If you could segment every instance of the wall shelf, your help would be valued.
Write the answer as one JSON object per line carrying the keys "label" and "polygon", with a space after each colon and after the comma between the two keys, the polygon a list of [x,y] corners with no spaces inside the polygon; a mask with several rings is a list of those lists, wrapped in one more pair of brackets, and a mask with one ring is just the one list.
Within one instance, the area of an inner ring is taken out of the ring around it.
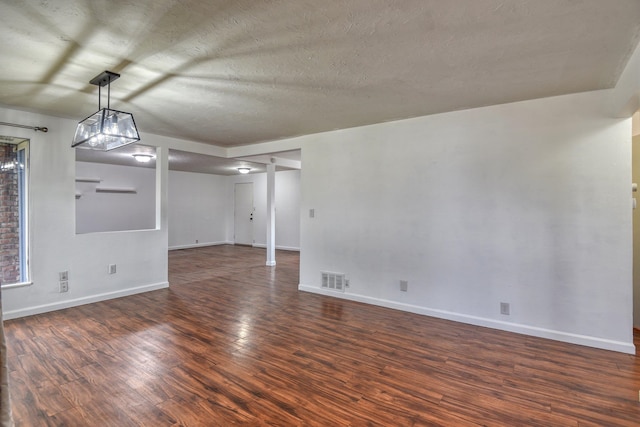
{"label": "wall shelf", "polygon": [[102,180],[100,178],[84,177],[76,177],[75,180],[75,182],[87,183],[100,183]]}
{"label": "wall shelf", "polygon": [[136,194],[137,190],[135,188],[131,188],[109,187],[98,187],[94,190],[98,193],[113,193],[132,194]]}

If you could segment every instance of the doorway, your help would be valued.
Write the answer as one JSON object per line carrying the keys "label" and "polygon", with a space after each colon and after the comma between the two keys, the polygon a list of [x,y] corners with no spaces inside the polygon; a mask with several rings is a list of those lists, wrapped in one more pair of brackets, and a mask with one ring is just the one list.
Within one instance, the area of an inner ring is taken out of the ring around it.
{"label": "doorway", "polygon": [[235,190],[234,227],[234,244],[243,245],[253,245],[254,241],[253,236],[253,219],[254,215],[253,196],[253,183],[235,183]]}

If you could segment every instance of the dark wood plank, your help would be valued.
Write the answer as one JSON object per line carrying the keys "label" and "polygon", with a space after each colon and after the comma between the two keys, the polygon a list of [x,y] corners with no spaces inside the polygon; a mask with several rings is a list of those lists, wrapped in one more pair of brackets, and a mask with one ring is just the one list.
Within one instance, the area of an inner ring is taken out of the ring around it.
{"label": "dark wood plank", "polygon": [[[445,426],[512,425],[568,426],[587,425],[632,426],[640,425],[640,357],[599,350],[446,321],[297,291],[299,254],[278,250],[276,268],[265,267],[265,250],[246,247],[220,246],[169,252],[171,288],[6,322],[14,415],[18,426],[135,426],[288,425],[347,426],[352,425]],[[640,349],[640,331],[633,331],[636,344]]]}

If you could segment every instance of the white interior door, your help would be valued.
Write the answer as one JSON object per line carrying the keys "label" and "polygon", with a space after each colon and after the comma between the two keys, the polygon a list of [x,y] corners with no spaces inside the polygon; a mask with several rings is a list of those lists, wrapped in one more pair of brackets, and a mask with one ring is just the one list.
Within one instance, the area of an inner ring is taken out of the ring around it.
{"label": "white interior door", "polygon": [[234,244],[253,245],[253,218],[254,214],[253,197],[253,183],[235,183],[235,199],[234,222]]}

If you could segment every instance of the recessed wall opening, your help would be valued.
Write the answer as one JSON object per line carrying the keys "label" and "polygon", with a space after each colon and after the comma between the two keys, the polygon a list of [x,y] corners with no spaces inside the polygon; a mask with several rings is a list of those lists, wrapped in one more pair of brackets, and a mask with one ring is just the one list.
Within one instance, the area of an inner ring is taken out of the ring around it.
{"label": "recessed wall opening", "polygon": [[156,148],[139,144],[133,144],[110,151],[76,150],[75,202],[76,212],[76,234],[122,231],[147,230],[156,228]]}

